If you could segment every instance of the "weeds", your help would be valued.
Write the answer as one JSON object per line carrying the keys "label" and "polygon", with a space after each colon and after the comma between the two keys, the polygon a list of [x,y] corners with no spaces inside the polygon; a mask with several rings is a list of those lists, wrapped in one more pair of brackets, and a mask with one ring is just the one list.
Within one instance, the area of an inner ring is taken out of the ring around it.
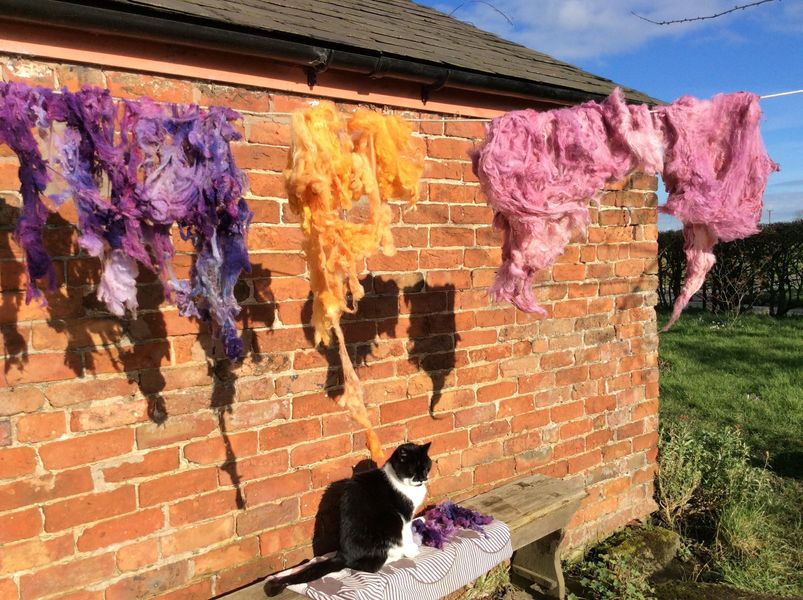
{"label": "weeds", "polygon": [[704,544],[696,546],[698,558],[716,578],[736,586],[771,593],[800,593],[803,589],[799,576],[800,552],[788,540],[777,515],[786,511],[786,504],[779,501],[779,489],[775,478],[765,465],[757,467],[751,464],[750,449],[738,427],[712,432],[683,422],[662,428],[659,459],[660,468],[656,489],[660,520],[686,537]]}
{"label": "weeds", "polygon": [[649,575],[645,573],[637,559],[631,557],[615,556],[604,552],[596,553],[592,551],[591,555],[583,561],[573,566],[573,573],[579,577],[579,582],[584,591],[582,597],[570,593],[567,600],[649,600],[655,597],[654,590],[647,579]]}

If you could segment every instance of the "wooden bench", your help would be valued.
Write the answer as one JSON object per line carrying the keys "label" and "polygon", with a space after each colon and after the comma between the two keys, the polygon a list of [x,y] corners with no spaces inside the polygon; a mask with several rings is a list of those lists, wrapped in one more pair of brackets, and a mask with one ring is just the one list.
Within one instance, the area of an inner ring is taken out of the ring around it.
{"label": "wooden bench", "polygon": [[[562,599],[565,595],[565,587],[560,560],[559,547],[563,539],[567,524],[578,508],[585,492],[580,485],[539,475],[533,475],[461,502],[460,504],[504,521],[510,529],[513,551],[512,568],[515,573],[537,584],[548,596]],[[256,583],[222,597],[226,600],[264,600],[263,582]],[[288,589],[273,598],[279,600],[298,600],[301,596]]]}
{"label": "wooden bench", "polygon": [[512,567],[513,572],[538,585],[548,597],[565,598],[565,587],[560,558],[559,548],[564,536],[566,527],[586,494],[580,484],[538,475],[534,475],[491,490],[459,504],[489,515],[506,523],[510,530],[513,550]]}

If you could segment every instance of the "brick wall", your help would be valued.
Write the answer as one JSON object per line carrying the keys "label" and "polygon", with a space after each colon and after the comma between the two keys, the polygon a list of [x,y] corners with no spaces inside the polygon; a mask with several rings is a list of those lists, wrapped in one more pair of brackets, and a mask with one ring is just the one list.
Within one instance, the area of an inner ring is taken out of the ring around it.
{"label": "brick wall", "polygon": [[[50,219],[45,239],[57,265],[60,286],[47,307],[24,304],[22,254],[10,235],[19,213],[15,157],[0,145],[0,332],[4,358],[0,375],[0,597],[30,599],[84,590],[62,598],[130,598],[153,593],[165,598],[204,598],[225,592],[309,556],[314,517],[324,488],[366,457],[363,433],[330,398],[341,376],[334,353],[318,351],[311,342],[307,277],[296,217],[287,210],[282,178],[289,134],[288,119],[263,113],[292,110],[305,100],[275,93],[0,56],[3,79],[74,88],[84,82],[110,88],[115,95],[229,105],[243,112],[244,141],[236,146],[236,158],[250,179],[249,203],[255,214],[249,241],[254,272],[237,287],[249,352],[241,367],[217,361],[207,330],[162,303],[161,286],[148,274],[141,277],[137,320],[111,318],[93,296],[99,264],[77,252],[71,203]],[[489,301],[485,292],[500,261],[499,240],[465,154],[483,133],[480,123],[421,123],[417,139],[427,153],[423,198],[418,210],[404,214],[395,203],[396,256],[370,258],[364,283],[368,294],[345,327],[381,440],[389,448],[405,440],[431,440],[435,463],[429,500],[466,497],[510,479],[536,472],[583,479],[590,493],[573,523],[567,546],[575,548],[653,510],[652,479],[655,467],[658,383],[655,305],[657,237],[654,178],[637,176],[607,190],[586,238],[574,240],[552,270],[538,276],[537,293],[550,313],[544,320]],[[177,263],[186,273],[190,263],[189,247],[179,242]],[[436,419],[427,415],[433,401]]]}

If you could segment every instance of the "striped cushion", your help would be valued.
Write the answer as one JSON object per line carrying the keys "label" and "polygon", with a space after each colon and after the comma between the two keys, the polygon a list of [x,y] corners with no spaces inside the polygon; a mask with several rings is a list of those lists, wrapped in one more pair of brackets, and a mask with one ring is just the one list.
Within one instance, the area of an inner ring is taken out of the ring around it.
{"label": "striped cushion", "polygon": [[506,524],[500,521],[494,521],[485,527],[485,534],[460,529],[442,550],[422,546],[419,556],[415,560],[404,558],[384,566],[378,573],[369,573],[345,569],[309,583],[291,586],[289,588],[314,600],[407,600],[437,600],[473,581],[512,555],[510,533]]}

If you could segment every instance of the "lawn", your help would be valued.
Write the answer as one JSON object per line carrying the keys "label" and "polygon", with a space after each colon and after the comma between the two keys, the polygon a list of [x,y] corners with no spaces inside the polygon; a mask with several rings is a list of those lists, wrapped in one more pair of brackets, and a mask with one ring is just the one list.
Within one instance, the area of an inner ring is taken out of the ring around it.
{"label": "lawn", "polygon": [[[661,375],[660,409],[663,429],[671,428],[675,423],[711,431],[723,450],[729,445],[734,427],[739,428],[752,458],[753,468],[735,466],[732,473],[714,465],[703,478],[697,497],[709,494],[724,480],[725,489],[737,479],[766,480],[770,487],[750,493],[750,498],[733,497],[728,505],[711,512],[717,516],[708,522],[715,527],[709,536],[692,536],[712,559],[710,569],[721,580],[747,589],[788,594],[803,594],[801,535],[803,531],[803,405],[803,317],[777,319],[767,316],[744,315],[732,321],[706,313],[690,313],[683,316],[671,331],[661,334],[659,352]],[[709,443],[708,460],[715,461],[721,453]],[[659,315],[659,325],[666,323],[667,315]],[[765,465],[771,475],[761,477]]]}
{"label": "lawn", "polygon": [[[686,418],[714,428],[730,425],[742,427],[757,459],[764,461],[765,453],[769,453],[769,465],[780,475],[802,478],[803,474],[803,317],[791,317],[777,319],[766,316],[744,315],[732,322],[708,313],[689,312],[668,332],[661,334],[659,351],[661,372],[660,397],[662,418],[668,421]],[[659,324],[663,327],[668,315],[659,315]]]}

